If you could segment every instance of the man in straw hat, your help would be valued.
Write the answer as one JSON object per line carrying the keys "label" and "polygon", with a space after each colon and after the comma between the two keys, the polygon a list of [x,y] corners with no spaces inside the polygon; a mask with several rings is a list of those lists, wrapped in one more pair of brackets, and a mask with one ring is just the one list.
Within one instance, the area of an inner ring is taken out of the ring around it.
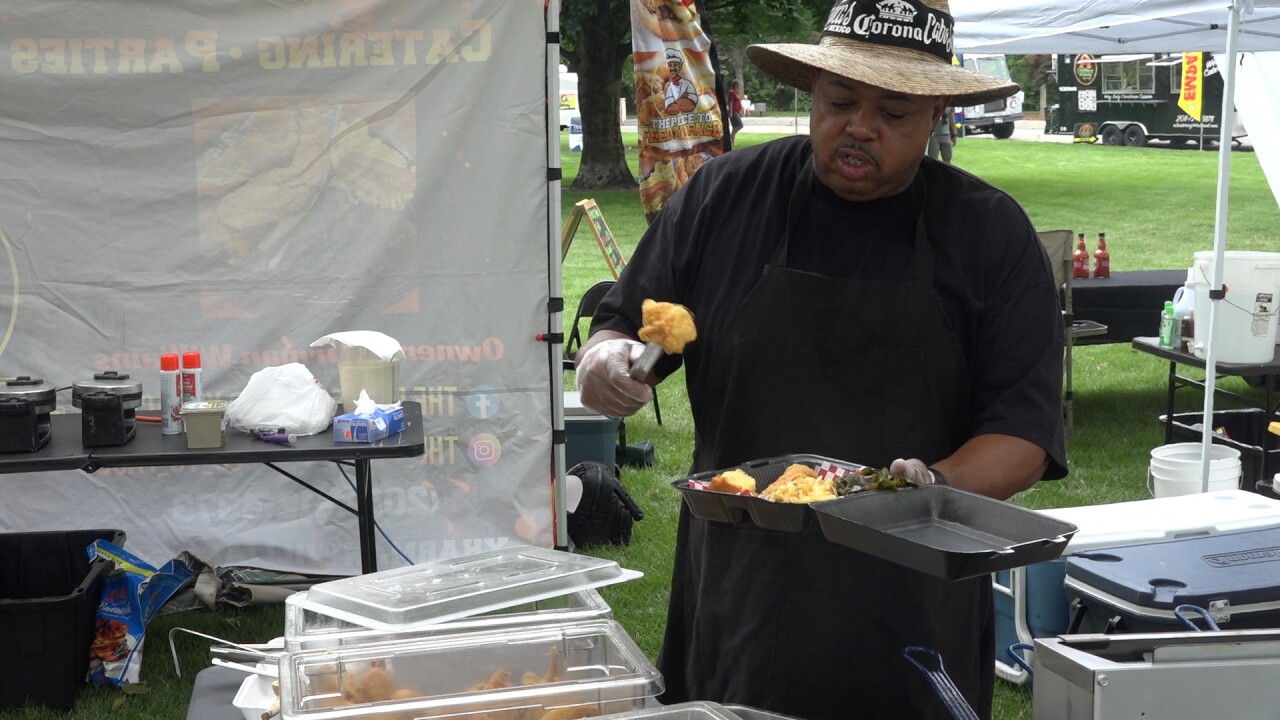
{"label": "man in straw hat", "polygon": [[[680,355],[665,356],[655,370],[662,379],[684,364],[696,440],[692,471],[724,470],[752,460],[806,454],[890,469],[921,484],[941,483],[1000,499],[1066,472],[1061,406],[1062,324],[1051,269],[1029,219],[1013,199],[970,174],[924,157],[926,139],[946,106],[978,104],[1011,95],[1017,86],[950,64],[952,23],[945,0],[839,0],[816,44],[760,44],[747,49],[751,60],[776,79],[812,93],[811,137],[790,137],[724,154],[703,166],[654,219],[618,282],[597,309],[589,341],[578,354],[577,379],[584,404],[608,416],[630,416],[652,399],[652,388],[631,378],[645,298],[681,303],[696,317],[698,336]],[[990,576],[944,579],[828,541],[815,522],[796,532],[700,519],[682,506],[666,633],[659,663],[667,685],[662,701],[707,700],[742,704],[808,719],[951,717],[937,693],[903,655],[904,647],[921,646],[937,651],[966,702],[982,717],[989,717],[995,670]]]}

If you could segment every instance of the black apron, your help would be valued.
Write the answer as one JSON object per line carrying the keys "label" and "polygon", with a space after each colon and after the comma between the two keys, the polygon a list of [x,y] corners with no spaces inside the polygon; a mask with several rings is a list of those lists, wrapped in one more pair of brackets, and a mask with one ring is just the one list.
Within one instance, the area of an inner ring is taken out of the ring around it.
{"label": "black apron", "polygon": [[[702,700],[742,704],[811,720],[949,718],[949,714],[920,674],[900,655],[904,646],[923,645],[940,651],[947,671],[979,716],[989,718],[994,668],[990,578],[981,577],[955,583],[939,580],[828,542],[816,527],[797,534],[698,520],[682,504],[667,625],[659,665],[667,683],[663,703]],[[695,470],[721,469],[747,460],[806,452],[881,467],[898,457],[918,457],[930,462],[949,456],[966,438],[970,420],[968,363],[932,286],[932,254],[923,224],[924,193],[920,182],[912,186],[915,213],[914,278],[909,282],[834,278],[786,269],[787,244],[807,210],[812,165],[806,164],[790,200],[787,233],[762,277],[738,307],[705,360],[716,370],[702,396],[720,401],[706,411],[716,434],[697,437]]]}

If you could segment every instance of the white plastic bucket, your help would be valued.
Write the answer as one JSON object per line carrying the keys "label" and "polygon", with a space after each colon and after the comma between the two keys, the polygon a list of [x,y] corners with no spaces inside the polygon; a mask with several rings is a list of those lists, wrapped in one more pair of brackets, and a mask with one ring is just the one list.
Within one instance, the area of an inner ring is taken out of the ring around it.
{"label": "white plastic bucket", "polygon": [[[1218,303],[1218,315],[1213,339],[1216,361],[1232,363],[1255,363],[1268,362],[1273,358],[1277,341],[1277,306],[1280,302],[1280,252],[1226,251],[1224,255],[1223,282],[1227,289],[1226,297]],[[1195,286],[1194,335],[1191,351],[1196,357],[1205,358],[1208,341],[1208,319],[1212,302],[1208,294],[1212,283],[1215,260],[1213,251],[1195,252],[1193,270]]]}
{"label": "white plastic bucket", "polygon": [[[1151,450],[1148,474],[1148,489],[1155,498],[1194,494],[1202,492],[1201,468],[1202,444],[1187,442],[1160,446]],[[1209,481],[1208,491],[1213,492],[1238,488],[1243,474],[1239,450],[1226,445],[1212,444],[1210,448]]]}

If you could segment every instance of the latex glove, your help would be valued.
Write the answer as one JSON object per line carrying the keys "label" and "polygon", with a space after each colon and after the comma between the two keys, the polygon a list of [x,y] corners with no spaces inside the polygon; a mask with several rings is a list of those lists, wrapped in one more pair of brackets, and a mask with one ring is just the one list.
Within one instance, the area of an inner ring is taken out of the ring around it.
{"label": "latex glove", "polygon": [[889,467],[890,475],[904,477],[921,486],[937,484],[935,476],[929,469],[925,462],[917,458],[905,459],[898,458],[894,460]]}
{"label": "latex glove", "polygon": [[575,374],[583,405],[605,416],[619,418],[632,415],[654,398],[651,386],[631,378],[630,367],[644,351],[645,345],[635,340],[615,338],[593,345],[584,352],[576,364]]}

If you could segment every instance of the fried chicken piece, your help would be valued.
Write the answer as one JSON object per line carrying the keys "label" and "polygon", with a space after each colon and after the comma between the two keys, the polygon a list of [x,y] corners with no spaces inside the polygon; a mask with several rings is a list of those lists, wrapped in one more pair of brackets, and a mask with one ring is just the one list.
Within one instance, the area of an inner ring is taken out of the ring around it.
{"label": "fried chicken piece", "polygon": [[660,344],[666,354],[680,354],[688,343],[696,339],[697,334],[692,313],[686,308],[677,304],[645,299],[642,304],[643,326],[638,333],[640,340]]}
{"label": "fried chicken piece", "polygon": [[741,494],[756,495],[757,485],[756,479],[740,469],[732,469],[714,476],[708,486],[709,490],[734,494]]}
{"label": "fried chicken piece", "polygon": [[471,692],[478,692],[509,687],[511,686],[510,677],[510,672],[504,669],[499,669],[492,674],[488,681],[482,683],[478,683],[467,689]]}
{"label": "fried chicken piece", "polygon": [[817,477],[816,471],[811,467],[801,464],[792,464],[785,469],[781,476],[762,491],[758,497],[776,502],[797,503],[807,503],[836,498],[835,483],[831,480]]}
{"label": "fried chicken piece", "polygon": [[353,704],[358,704],[384,701],[391,698],[394,686],[393,678],[383,665],[375,665],[363,673],[357,673],[349,671],[343,675],[343,698]]}

